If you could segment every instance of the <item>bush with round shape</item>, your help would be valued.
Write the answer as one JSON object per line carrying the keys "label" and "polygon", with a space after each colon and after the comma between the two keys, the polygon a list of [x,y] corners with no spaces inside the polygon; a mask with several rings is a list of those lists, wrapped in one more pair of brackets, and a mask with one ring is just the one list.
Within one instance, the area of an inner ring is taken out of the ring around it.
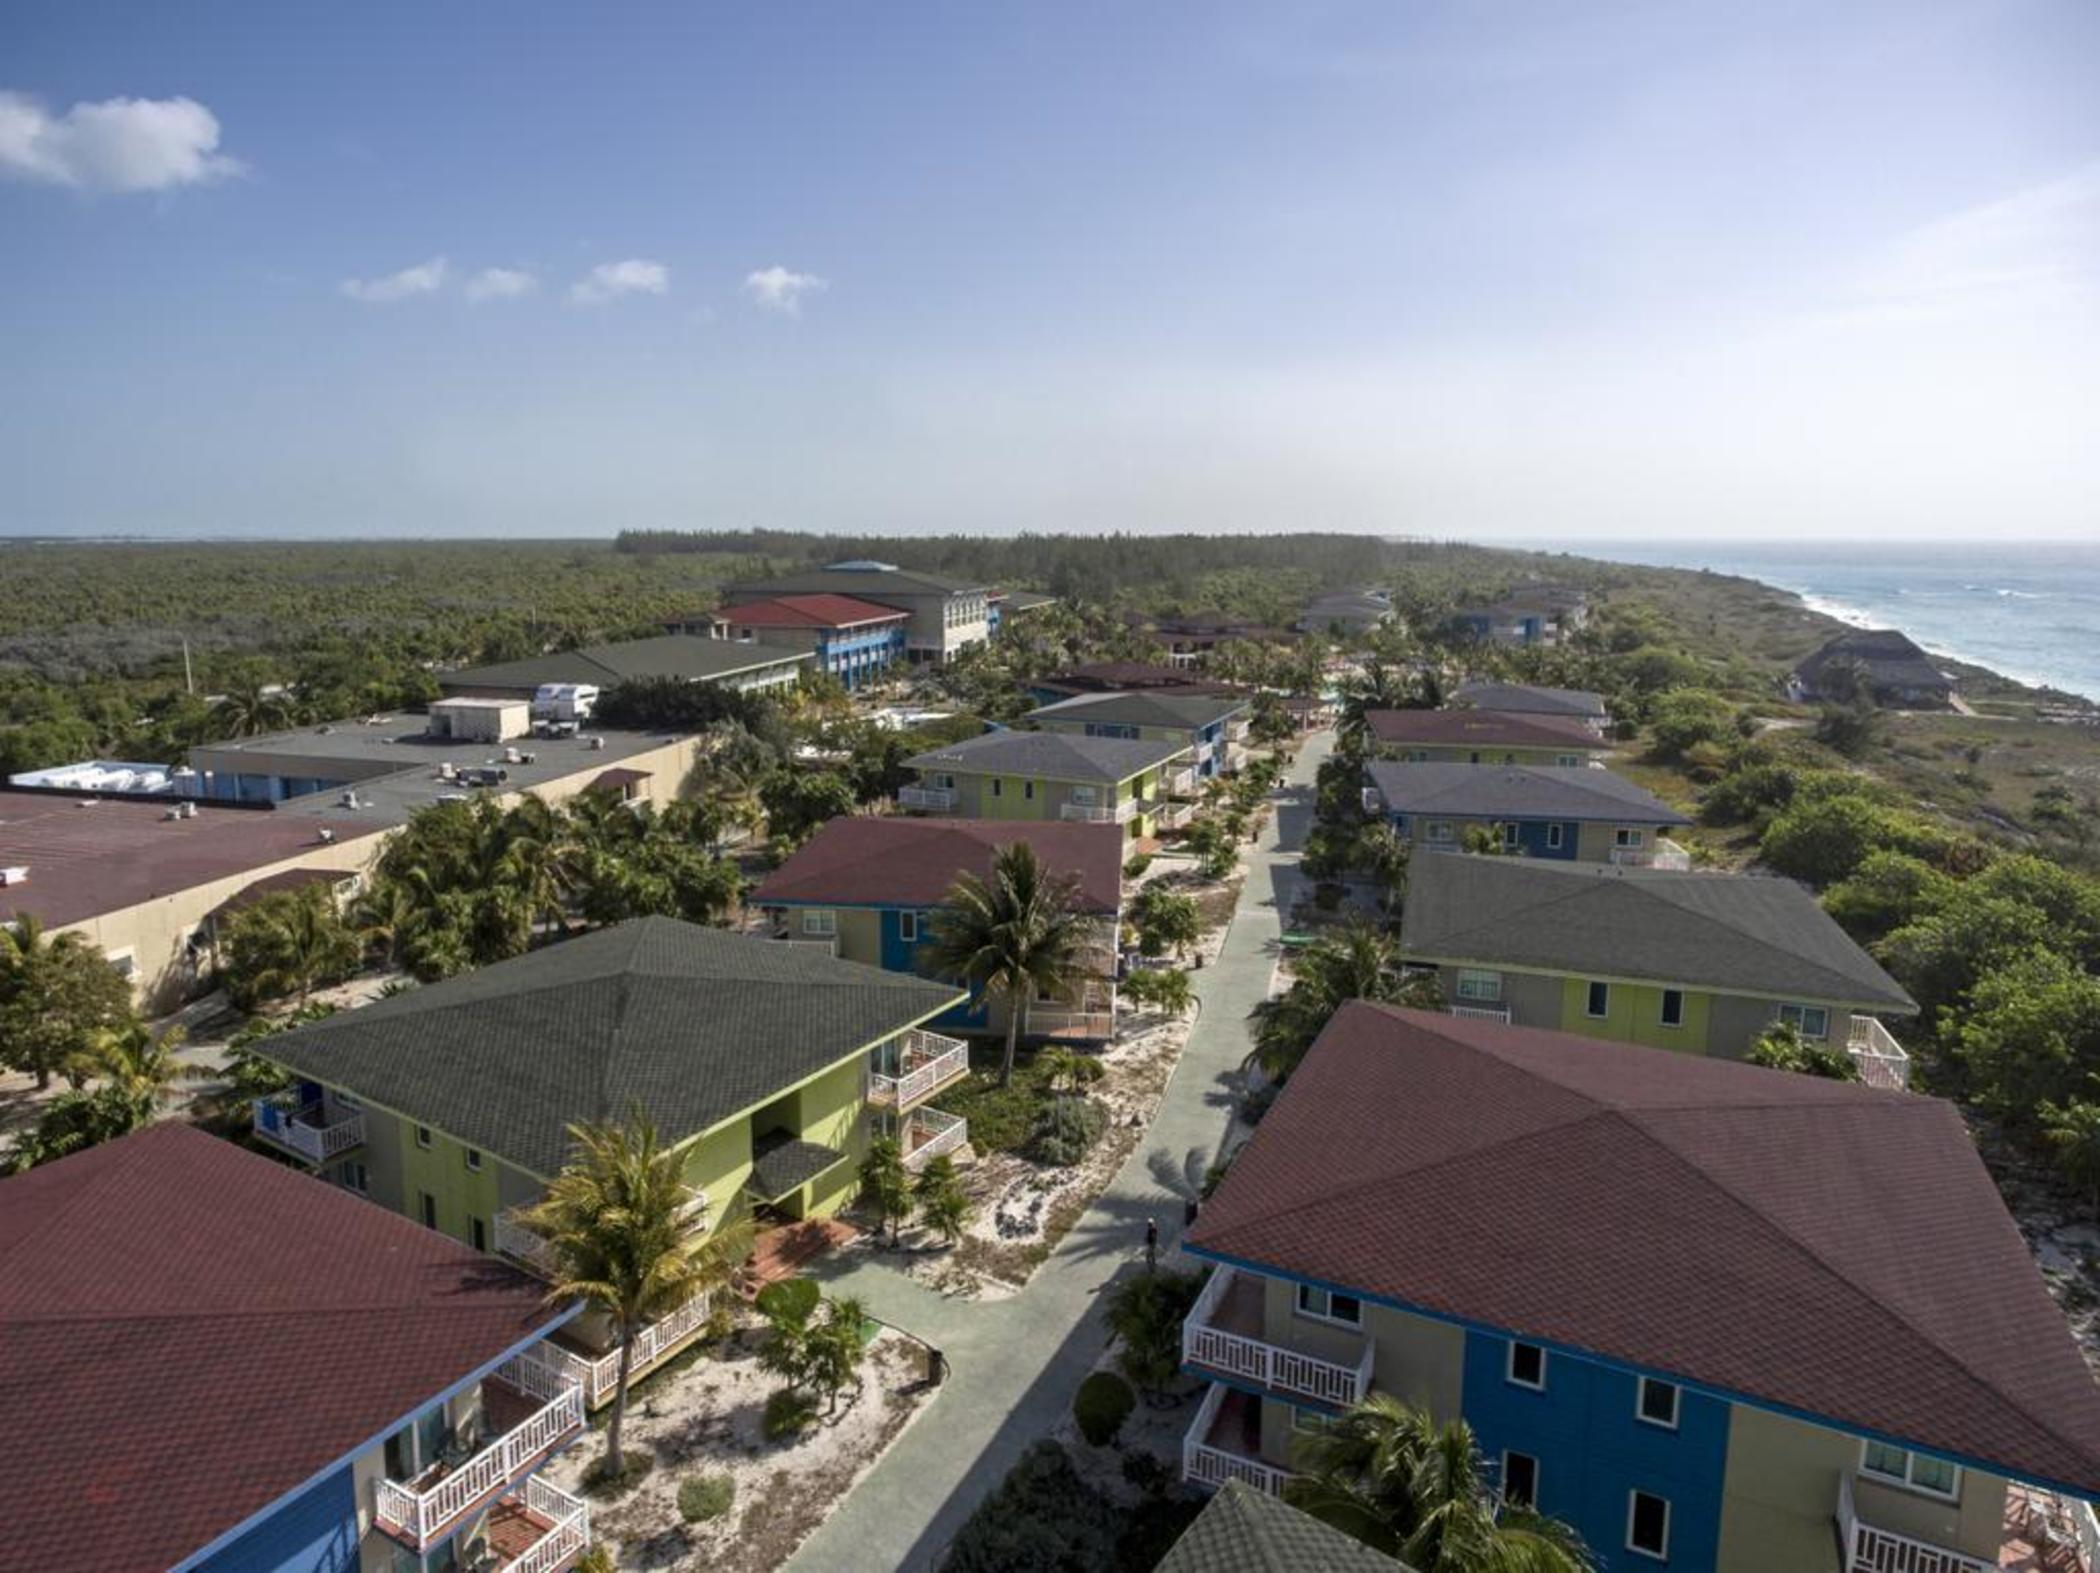
{"label": "bush with round shape", "polygon": [[1098,1371],[1088,1376],[1080,1385],[1074,1401],[1074,1415],[1082,1435],[1091,1446],[1101,1447],[1111,1444],[1136,1404],[1135,1392],[1126,1380],[1112,1372]]}
{"label": "bush with round shape", "polygon": [[794,1438],[810,1428],[816,1420],[816,1403],[814,1397],[792,1388],[783,1388],[772,1394],[766,1402],[762,1424],[763,1432],[767,1440],[777,1442]]}
{"label": "bush with round shape", "polygon": [[723,1515],[734,1502],[735,1484],[733,1477],[725,1473],[690,1476],[679,1484],[677,1503],[682,1520],[690,1524],[710,1521]]}
{"label": "bush with round shape", "polygon": [[1029,1140],[1028,1153],[1036,1162],[1067,1168],[1080,1162],[1101,1138],[1107,1128],[1107,1114],[1101,1105],[1091,1099],[1075,1096],[1061,1096],[1053,1099],[1039,1114]]}

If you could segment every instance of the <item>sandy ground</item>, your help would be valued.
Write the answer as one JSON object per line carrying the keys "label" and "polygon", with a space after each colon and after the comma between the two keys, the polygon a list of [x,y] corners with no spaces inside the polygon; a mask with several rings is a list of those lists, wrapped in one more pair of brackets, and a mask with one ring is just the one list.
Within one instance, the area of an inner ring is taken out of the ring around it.
{"label": "sandy ground", "polygon": [[[756,1355],[764,1334],[747,1326],[720,1347],[669,1368],[635,1392],[627,1418],[625,1445],[652,1453],[656,1466],[638,1487],[617,1500],[590,1499],[593,1539],[614,1550],[618,1567],[635,1569],[706,1568],[732,1573],[776,1568],[824,1520],[936,1391],[923,1386],[925,1354],[918,1342],[887,1328],[869,1347],[859,1392],[841,1395],[837,1412],[792,1443],[768,1442],[762,1432],[763,1406],[780,1381],[759,1368]],[[679,1485],[688,1478],[726,1473],[735,1480],[734,1502],[722,1518],[686,1525],[676,1504]],[[585,1470],[603,1451],[602,1428],[546,1468],[550,1483],[575,1493]]]}

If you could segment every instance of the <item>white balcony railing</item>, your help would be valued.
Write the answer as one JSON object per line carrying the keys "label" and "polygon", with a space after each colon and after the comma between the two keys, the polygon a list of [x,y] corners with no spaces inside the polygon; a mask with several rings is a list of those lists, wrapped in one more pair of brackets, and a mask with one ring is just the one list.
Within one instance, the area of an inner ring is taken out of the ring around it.
{"label": "white balcony railing", "polygon": [[1193,820],[1196,810],[1196,804],[1180,801],[1160,801],[1153,805],[1151,811],[1156,827],[1162,830],[1177,830],[1183,828]]}
{"label": "white balcony railing", "polygon": [[1114,804],[1104,805],[1068,802],[1060,807],[1060,816],[1062,820],[1089,823],[1124,823],[1136,815],[1139,806],[1137,800],[1127,798]]}
{"label": "white balcony railing", "polygon": [[[708,1295],[695,1295],[674,1311],[642,1328],[635,1340],[629,1379],[639,1376],[682,1346],[706,1325],[711,1307]],[[585,1406],[595,1409],[611,1401],[617,1391],[620,1359],[619,1348],[594,1357],[551,1343],[542,1346],[543,1357],[583,1390]]]}
{"label": "white balcony railing", "polygon": [[1907,1090],[1910,1067],[1909,1055],[1880,1020],[1867,1016],[1854,1015],[1851,1020],[1846,1048],[1859,1069],[1861,1081],[1867,1085],[1895,1090]]}
{"label": "white balcony railing", "polygon": [[1841,1476],[1836,1517],[1843,1548],[1843,1573],[1998,1573],[2000,1565],[1996,1558],[1981,1558],[1875,1526],[1860,1519],[1855,1508],[1852,1477]]}
{"label": "white balcony railing", "polygon": [[[1347,1407],[1360,1401],[1369,1387],[1374,1353],[1374,1341],[1366,1334],[1355,1362],[1347,1364],[1316,1357],[1212,1325],[1241,1278],[1236,1269],[1220,1268],[1215,1271],[1183,1324],[1183,1361],[1257,1384],[1273,1392]],[[1258,1290],[1258,1281],[1248,1280]]]}
{"label": "white balcony railing", "polygon": [[532,1354],[514,1359],[498,1370],[498,1377],[534,1397],[553,1395],[536,1413],[459,1465],[427,1471],[420,1484],[381,1479],[376,1486],[375,1514],[385,1531],[419,1551],[427,1550],[473,1512],[489,1504],[502,1491],[517,1484],[546,1457],[580,1435],[585,1423],[583,1389]]}
{"label": "white balcony railing", "polygon": [[916,1172],[937,1156],[953,1152],[967,1140],[967,1122],[965,1118],[921,1106],[907,1116],[903,1143],[905,1167]]}
{"label": "white balcony railing", "polygon": [[1215,1488],[1230,1480],[1237,1480],[1269,1495],[1280,1496],[1291,1473],[1253,1457],[1213,1445],[1208,1440],[1228,1389],[1214,1383],[1210,1387],[1183,1442],[1183,1476],[1188,1483]]}
{"label": "white balcony railing", "polygon": [[546,1240],[523,1223],[523,1216],[530,1209],[520,1206],[497,1214],[493,1220],[492,1243],[496,1253],[507,1257],[543,1274],[553,1272],[555,1265],[555,1254]]}
{"label": "white balcony railing", "polygon": [[1610,849],[1610,860],[1614,865],[1687,873],[1693,865],[1688,849],[1666,837],[1658,837],[1652,846],[1615,846]]}
{"label": "white balcony railing", "polygon": [[1161,787],[1165,793],[1175,796],[1194,796],[1200,789],[1200,784],[1194,767],[1186,767],[1179,769],[1162,772]]}
{"label": "white balcony railing", "polygon": [[927,1096],[969,1071],[969,1046],[961,1040],[917,1028],[903,1035],[897,1050],[899,1072],[873,1071],[870,1079],[869,1102],[882,1107],[903,1108]]}
{"label": "white balcony railing", "polygon": [[1030,1035],[1059,1035],[1072,1038],[1107,1040],[1115,1034],[1115,1017],[1112,1009],[1103,1007],[1071,1009],[1054,1006],[1031,1006],[1027,1022]]}
{"label": "white balcony railing", "polygon": [[1506,1024],[1511,1020],[1510,1008],[1507,1004],[1493,1005],[1482,1003],[1469,1003],[1449,1005],[1449,1014],[1456,1018],[1498,1021]]}
{"label": "white balcony railing", "polygon": [[365,1137],[364,1114],[327,1099],[302,1105],[294,1092],[260,1099],[253,1103],[253,1131],[258,1138],[318,1166],[363,1144]]}
{"label": "white balcony railing", "polygon": [[589,1513],[587,1503],[534,1477],[528,1480],[521,1495],[523,1506],[550,1526],[517,1556],[501,1565],[501,1573],[555,1573],[583,1555],[590,1547]]}
{"label": "white balcony railing", "polygon": [[953,809],[956,796],[954,789],[919,786],[906,786],[899,789],[898,800],[900,808],[932,812],[947,812]]}

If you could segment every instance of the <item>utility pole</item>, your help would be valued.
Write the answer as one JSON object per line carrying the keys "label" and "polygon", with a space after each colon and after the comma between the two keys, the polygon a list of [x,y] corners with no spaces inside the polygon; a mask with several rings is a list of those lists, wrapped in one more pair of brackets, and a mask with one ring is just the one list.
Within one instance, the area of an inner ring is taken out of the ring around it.
{"label": "utility pole", "polygon": [[188,640],[185,633],[182,637],[182,647],[185,676],[186,693],[194,697],[194,681]]}

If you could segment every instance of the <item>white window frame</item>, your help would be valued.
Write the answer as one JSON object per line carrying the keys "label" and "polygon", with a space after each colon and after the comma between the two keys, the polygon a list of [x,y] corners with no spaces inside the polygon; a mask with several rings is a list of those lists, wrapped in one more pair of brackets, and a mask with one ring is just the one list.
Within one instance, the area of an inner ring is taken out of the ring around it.
{"label": "white window frame", "polygon": [[1581,756],[1576,754],[1562,754],[1557,756],[1557,765],[1562,768],[1580,768],[1583,762]]}
{"label": "white window frame", "polygon": [[[1359,1330],[1362,1324],[1362,1302],[1359,1297],[1343,1294],[1315,1285],[1300,1283],[1296,1285],[1294,1301],[1295,1313],[1301,1317]],[[1333,1307],[1335,1300],[1347,1300],[1357,1308],[1353,1318],[1335,1314]],[[1328,1306],[1327,1310],[1315,1309],[1310,1296],[1321,1296]]]}
{"label": "white window frame", "polygon": [[1454,988],[1456,997],[1461,1000],[1492,1004],[1502,1003],[1504,979],[1501,973],[1484,969],[1460,968],[1457,972]]}
{"label": "white window frame", "polygon": [[[1668,1560],[1673,1507],[1670,1500],[1655,1493],[1634,1488],[1629,1490],[1626,1518],[1625,1549],[1634,1554],[1651,1560],[1664,1562]],[[1661,1544],[1659,1549],[1640,1546],[1633,1540],[1637,1504],[1642,1497],[1661,1504],[1663,1512]]]}
{"label": "white window frame", "polygon": [[[1944,1491],[1934,1486],[1918,1483],[1915,1479],[1915,1468],[1921,1454],[1913,1449],[1902,1448],[1892,1443],[1877,1444],[1870,1440],[1862,1440],[1859,1471],[1862,1476],[1879,1484],[1941,1502],[1958,1503],[1961,1497],[1962,1467],[1936,1458],[1930,1461],[1953,1470],[1951,1486]],[[1904,1462],[1903,1473],[1897,1476],[1872,1467],[1867,1462],[1876,1444],[1902,1454]]]}
{"label": "white window frame", "polygon": [[1297,1434],[1323,1434],[1331,1430],[1334,1418],[1320,1411],[1302,1407],[1292,1406],[1290,1410],[1290,1429]]}
{"label": "white window frame", "polygon": [[464,1149],[464,1164],[467,1172],[478,1173],[483,1170],[483,1157],[481,1151],[470,1147]]}
{"label": "white window frame", "polygon": [[415,1129],[415,1145],[422,1150],[431,1150],[434,1145],[434,1133],[428,1125],[417,1125]]}
{"label": "white window frame", "polygon": [[[1803,1038],[1818,1042],[1827,1041],[1829,1035],[1830,1011],[1826,1006],[1790,1002],[1781,1004],[1778,1009],[1777,1021],[1794,1026]],[[1809,1023],[1811,1016],[1821,1018],[1821,1027],[1812,1031]]]}
{"label": "white window frame", "polygon": [[[1507,1345],[1505,1359],[1505,1379],[1508,1384],[1528,1391],[1542,1392],[1547,1388],[1549,1353],[1544,1346],[1513,1338]],[[1518,1349],[1532,1349],[1538,1352],[1539,1359],[1538,1378],[1535,1382],[1526,1380],[1515,1374]]]}
{"label": "white window frame", "polygon": [[[1673,1432],[1677,1431],[1680,1425],[1683,1390],[1679,1384],[1643,1375],[1637,1379],[1635,1418],[1641,1424]],[[1671,1395],[1669,1419],[1665,1420],[1656,1418],[1647,1412],[1647,1399],[1650,1391],[1667,1390]]]}
{"label": "white window frame", "polygon": [[[1500,1474],[1498,1478],[1499,1493],[1503,1502],[1535,1508],[1538,1502],[1541,1465],[1537,1456],[1506,1448],[1502,1453]],[[1531,1491],[1521,1503],[1509,1495],[1509,1481],[1510,1463],[1513,1458],[1521,1458],[1529,1462],[1531,1473]]]}
{"label": "white window frame", "polygon": [[1615,845],[1622,848],[1642,848],[1645,844],[1645,833],[1641,828],[1621,826],[1615,829]]}
{"label": "white window frame", "polygon": [[1564,846],[1564,825],[1560,822],[1552,822],[1547,825],[1546,846],[1548,850],[1561,850]]}
{"label": "white window frame", "polygon": [[[1611,1001],[1611,984],[1604,980],[1585,980],[1585,1019],[1603,1020],[1609,1018]],[[1602,1010],[1593,1008],[1599,989],[1603,990],[1603,1006]]]}
{"label": "white window frame", "polygon": [[1455,838],[1452,824],[1445,820],[1432,820],[1427,823],[1425,829],[1426,839],[1431,842],[1442,843],[1452,842]]}
{"label": "white window frame", "polygon": [[1503,822],[1499,827],[1499,842],[1505,851],[1512,851],[1521,847],[1521,825],[1516,822]]}
{"label": "white window frame", "polygon": [[[1661,991],[1659,1010],[1659,1024],[1665,1029],[1678,1029],[1684,1027],[1686,1012],[1686,991],[1681,988],[1666,988]],[[1677,1004],[1676,1019],[1672,1020],[1670,1014],[1670,1006],[1673,996]]]}
{"label": "white window frame", "polygon": [[352,1160],[344,1163],[337,1173],[343,1188],[362,1196],[369,1195],[369,1170],[363,1162]]}
{"label": "white window frame", "polygon": [[810,908],[802,911],[802,930],[805,935],[828,938],[835,937],[837,930],[837,912],[833,909]]}
{"label": "white window frame", "polygon": [[898,912],[898,930],[900,942],[915,943],[919,936],[919,912],[907,909]]}

